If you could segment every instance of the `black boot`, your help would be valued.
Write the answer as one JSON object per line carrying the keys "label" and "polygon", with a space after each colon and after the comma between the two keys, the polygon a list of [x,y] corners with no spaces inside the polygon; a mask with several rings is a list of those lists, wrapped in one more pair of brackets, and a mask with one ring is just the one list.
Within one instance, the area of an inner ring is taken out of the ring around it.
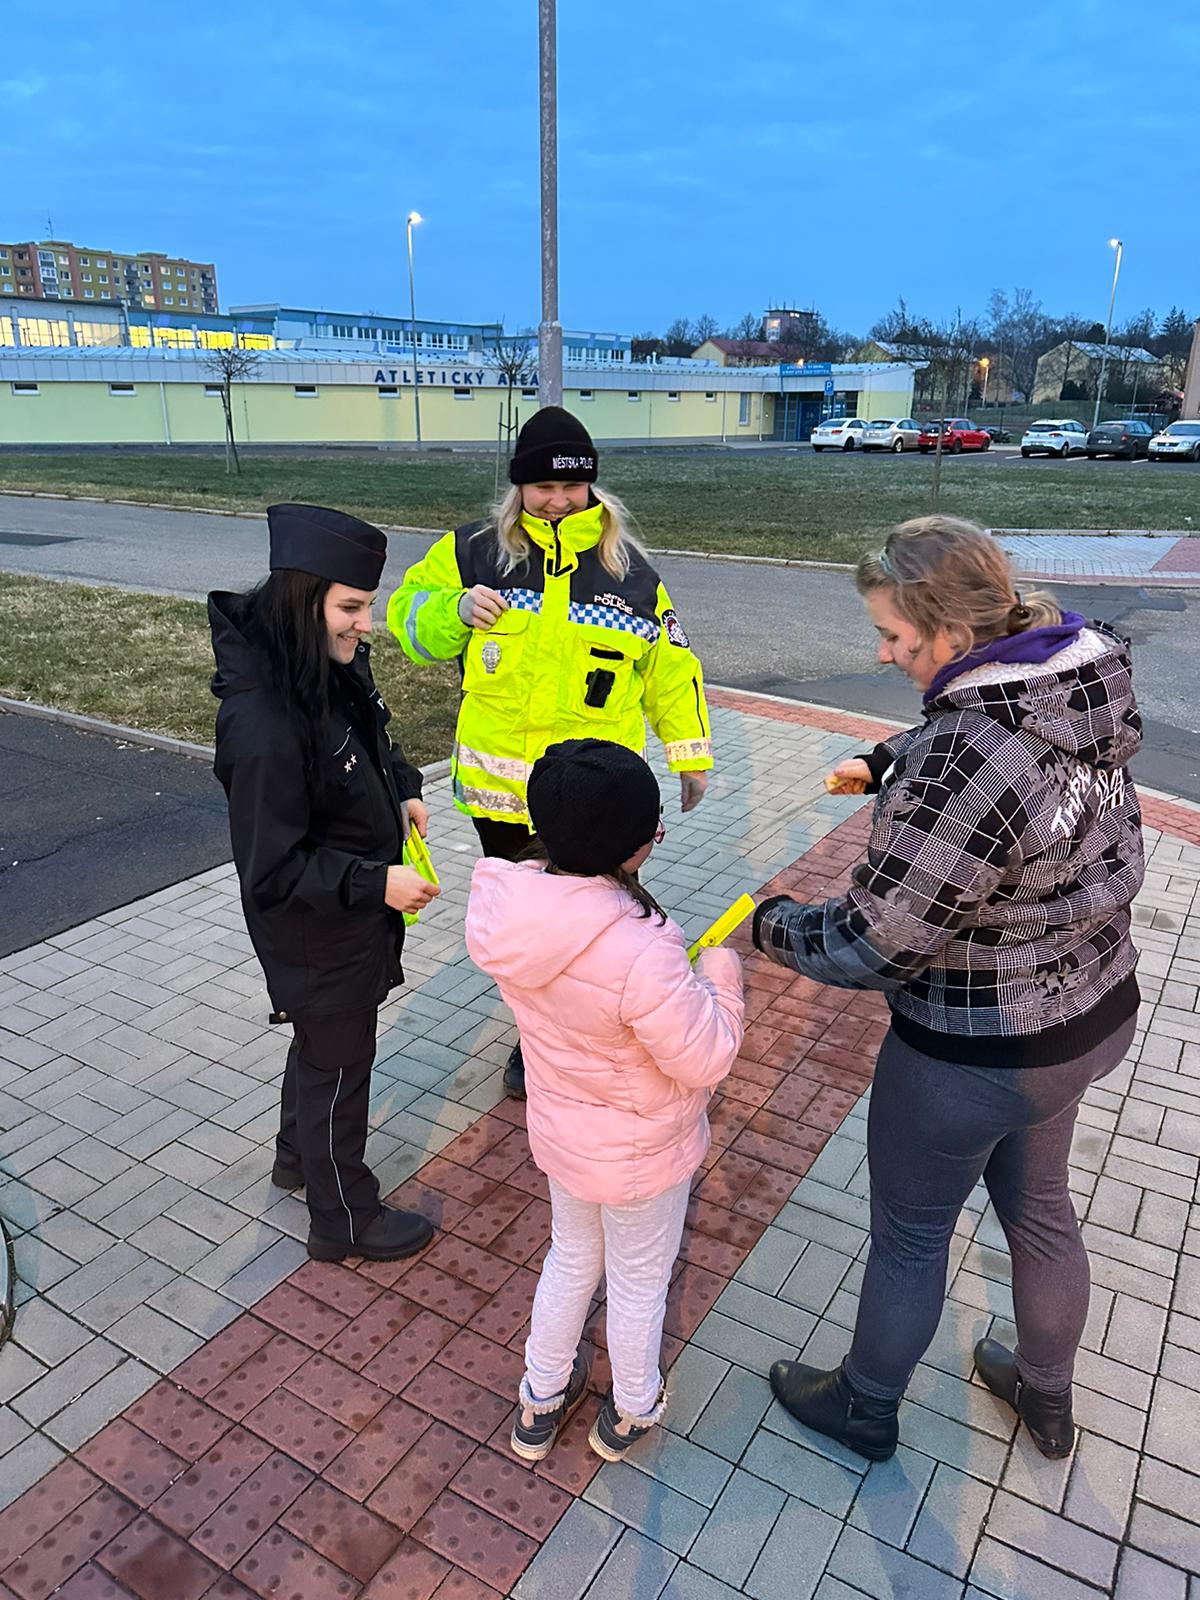
{"label": "black boot", "polygon": [[503,1085],[507,1094],[515,1099],[526,1100],[525,1071],[521,1044],[519,1040],[511,1052],[504,1070]]}
{"label": "black boot", "polygon": [[290,1191],[298,1190],[304,1186],[304,1179],[303,1172],[299,1165],[293,1165],[277,1158],[274,1164],[271,1176],[271,1182],[274,1187]]}
{"label": "black boot", "polygon": [[974,1353],[976,1368],[988,1389],[1012,1407],[1026,1426],[1040,1452],[1050,1459],[1066,1458],[1073,1448],[1075,1437],[1071,1388],[1060,1394],[1050,1394],[1027,1385],[1020,1377],[1013,1353],[995,1340],[985,1339],[977,1343]]}
{"label": "black boot", "polygon": [[770,1372],[771,1387],[780,1402],[797,1420],[817,1432],[834,1439],[872,1461],[888,1460],[895,1452],[898,1440],[898,1401],[878,1400],[856,1394],[845,1375],[844,1366],[832,1371],[824,1371],[795,1361],[783,1360],[774,1364]]}
{"label": "black boot", "polygon": [[426,1246],[433,1237],[434,1229],[425,1218],[416,1213],[384,1206],[373,1220],[363,1228],[352,1243],[335,1242],[321,1238],[310,1229],[307,1245],[309,1258],[325,1261],[340,1261],[349,1254],[376,1261],[393,1261],[415,1254]]}

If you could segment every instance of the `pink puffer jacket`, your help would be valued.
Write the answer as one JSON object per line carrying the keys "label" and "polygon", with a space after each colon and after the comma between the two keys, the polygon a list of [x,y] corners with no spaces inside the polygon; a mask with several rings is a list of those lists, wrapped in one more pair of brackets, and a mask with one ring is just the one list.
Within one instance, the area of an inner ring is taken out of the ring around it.
{"label": "pink puffer jacket", "polygon": [[483,859],[475,868],[465,928],[467,947],[476,964],[495,979],[519,1026],[526,1068],[528,1133],[537,1166],[579,1199],[621,1205],[661,1194],[695,1172],[710,1146],[706,1108],[710,1089],[728,1074],[742,1043],[744,1008],[740,959],[728,950],[705,951],[695,969],[689,964],[684,936],[676,924],[643,917],[632,899],[605,879],[550,875],[539,864]]}

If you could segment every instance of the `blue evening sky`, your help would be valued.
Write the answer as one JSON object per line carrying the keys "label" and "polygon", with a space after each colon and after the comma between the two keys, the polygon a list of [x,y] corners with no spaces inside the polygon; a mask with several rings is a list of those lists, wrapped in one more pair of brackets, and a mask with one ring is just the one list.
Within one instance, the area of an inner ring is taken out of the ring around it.
{"label": "blue evening sky", "polygon": [[[709,311],[723,325],[778,300],[819,307],[834,325],[862,331],[903,294],[916,314],[981,313],[993,286],[1030,286],[1049,309],[1105,317],[1115,234],[1126,244],[1116,319],[1147,306],[1200,313],[1200,9],[1063,0],[1024,5],[675,0],[559,0],[561,311],[566,326],[636,332]],[[386,0],[374,7],[265,3],[80,5],[10,7],[0,63],[0,239],[43,237],[48,215],[58,236],[117,250],[154,249],[217,261],[223,305],[269,300],[350,310],[407,311],[403,216],[414,207],[429,219],[417,232],[418,314],[535,323],[539,307],[536,0]]]}

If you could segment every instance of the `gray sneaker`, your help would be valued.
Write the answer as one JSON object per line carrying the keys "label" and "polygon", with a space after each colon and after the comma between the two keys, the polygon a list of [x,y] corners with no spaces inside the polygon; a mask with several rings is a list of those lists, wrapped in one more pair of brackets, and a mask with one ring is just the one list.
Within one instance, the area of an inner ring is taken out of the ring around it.
{"label": "gray sneaker", "polygon": [[589,1366],[582,1354],[577,1353],[566,1391],[545,1401],[535,1401],[530,1393],[526,1379],[522,1380],[518,1411],[510,1441],[513,1452],[522,1459],[531,1462],[541,1461],[549,1454],[558,1434],[586,1397],[589,1377]]}
{"label": "gray sneaker", "polygon": [[616,1407],[613,1393],[610,1389],[589,1434],[588,1443],[590,1448],[605,1461],[614,1462],[621,1460],[630,1448],[648,1434],[657,1423],[665,1407],[665,1386],[652,1417],[639,1424],[623,1416]]}

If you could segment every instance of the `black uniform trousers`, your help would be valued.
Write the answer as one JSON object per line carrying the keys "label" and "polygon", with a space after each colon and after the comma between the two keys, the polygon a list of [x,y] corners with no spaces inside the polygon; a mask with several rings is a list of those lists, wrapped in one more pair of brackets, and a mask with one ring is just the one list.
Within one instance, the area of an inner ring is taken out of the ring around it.
{"label": "black uniform trousers", "polygon": [[279,1162],[302,1170],[313,1232],[327,1241],[350,1243],[380,1213],[379,1183],[365,1161],[371,1073],[375,1055],[377,1008],[341,1013],[322,1014],[293,1020],[294,1036],[286,1061],[281,1096],[281,1125],[276,1147]]}

